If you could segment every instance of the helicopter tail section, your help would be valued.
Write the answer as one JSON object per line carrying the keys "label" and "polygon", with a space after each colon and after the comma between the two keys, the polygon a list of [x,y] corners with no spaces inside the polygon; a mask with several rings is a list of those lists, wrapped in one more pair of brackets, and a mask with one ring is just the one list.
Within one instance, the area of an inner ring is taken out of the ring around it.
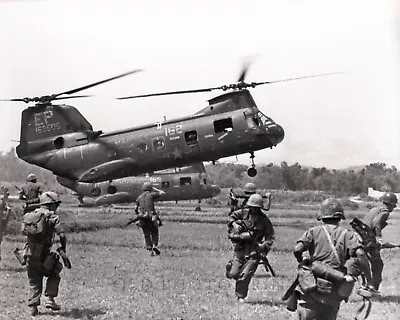
{"label": "helicopter tail section", "polygon": [[63,105],[57,105],[45,104],[42,106],[38,106],[27,108],[22,113],[20,143],[17,148],[17,152],[18,156],[23,157],[29,156],[41,152],[51,151],[55,149],[61,149],[72,139],[67,137],[76,134],[81,137],[73,137],[74,145],[85,139],[87,143],[87,134],[93,131],[92,125],[87,121],[77,109],[71,106]]}

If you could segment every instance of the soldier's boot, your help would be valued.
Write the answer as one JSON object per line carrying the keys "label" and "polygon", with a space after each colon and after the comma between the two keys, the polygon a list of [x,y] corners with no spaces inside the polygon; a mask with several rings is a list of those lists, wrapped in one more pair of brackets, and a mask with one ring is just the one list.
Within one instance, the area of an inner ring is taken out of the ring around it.
{"label": "soldier's boot", "polygon": [[61,308],[61,306],[56,303],[53,297],[48,297],[46,302],[45,305],[46,308],[51,309],[55,311],[60,310]]}
{"label": "soldier's boot", "polygon": [[160,255],[161,252],[160,251],[155,245],[152,250],[156,255]]}
{"label": "soldier's boot", "polygon": [[32,306],[31,309],[30,313],[32,317],[33,316],[37,316],[39,314],[38,307],[36,306]]}
{"label": "soldier's boot", "polygon": [[150,256],[154,256],[154,253],[153,249],[147,249],[149,253]]}
{"label": "soldier's boot", "polygon": [[242,298],[237,298],[237,302],[240,304],[242,304],[246,301]]}

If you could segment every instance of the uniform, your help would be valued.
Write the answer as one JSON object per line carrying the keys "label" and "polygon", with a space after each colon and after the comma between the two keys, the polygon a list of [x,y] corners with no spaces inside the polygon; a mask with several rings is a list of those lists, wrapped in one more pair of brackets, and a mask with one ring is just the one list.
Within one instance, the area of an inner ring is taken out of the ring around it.
{"label": "uniform", "polygon": [[158,199],[160,195],[164,193],[163,191],[153,188],[150,183],[144,183],[143,189],[143,193],[139,195],[136,201],[137,205],[135,210],[137,215],[138,224],[142,229],[144,236],[145,240],[146,248],[150,253],[151,255],[156,254],[160,254],[159,248],[157,248],[159,240],[159,232],[158,227],[161,226],[161,221],[155,211],[154,202]]}
{"label": "uniform", "polygon": [[42,207],[35,210],[35,212],[39,212],[45,214],[47,217],[47,228],[46,233],[42,236],[27,236],[26,257],[27,255],[27,270],[31,293],[27,304],[31,307],[40,305],[40,298],[42,293],[43,283],[43,277],[47,277],[45,292],[46,297],[54,298],[57,297],[60,279],[60,273],[62,269],[61,263],[58,260],[51,271],[46,270],[44,267],[44,263],[47,257],[49,256],[55,234],[59,234],[63,232],[59,217],[51,211],[44,207]]}
{"label": "uniform", "polygon": [[[347,274],[347,271],[344,262],[355,256],[356,249],[363,247],[356,235],[352,232],[340,227],[331,225],[324,225],[331,236],[333,243],[336,243],[336,249],[341,263],[339,264],[334,254],[325,232],[322,226],[316,226],[305,232],[297,242],[303,242],[304,248],[310,252],[311,261],[320,261],[325,263],[337,270]],[[329,294],[325,294],[317,292],[313,292],[308,294],[303,294],[300,288],[296,289],[302,294],[298,307],[299,319],[303,320],[310,319],[332,320],[336,319],[342,298],[338,296],[336,292]],[[351,274],[356,277],[359,274]]]}
{"label": "uniform", "polygon": [[24,200],[25,200],[26,205],[24,209],[24,213],[32,211],[39,207],[39,197],[42,193],[42,189],[41,185],[37,183],[32,181],[28,181],[25,185],[23,185],[19,193],[19,199]]}
{"label": "uniform", "polygon": [[[386,227],[388,218],[390,214],[388,210],[384,205],[380,207],[376,207],[371,209],[364,219],[365,224],[370,228],[378,239],[382,239],[382,230]],[[376,290],[379,290],[379,287],[382,281],[382,273],[384,265],[381,257],[380,250],[380,246],[373,246],[371,247],[365,247],[366,252],[371,266],[372,278],[373,284]]]}
{"label": "uniform", "polygon": [[[230,236],[234,249],[234,256],[227,267],[227,277],[236,280],[235,289],[235,294],[240,301],[247,296],[249,284],[258,266],[261,259],[260,253],[267,254],[274,240],[274,229],[271,222],[267,216],[262,213],[261,207],[250,207],[235,211],[231,216],[228,225]],[[261,196],[256,194],[249,198],[248,206],[252,206],[253,201],[249,200],[255,197],[259,198],[262,206],[262,200]],[[243,226],[237,235],[235,235],[235,224]]]}
{"label": "uniform", "polygon": [[[296,259],[300,262],[298,279],[299,283],[294,292],[297,301],[297,311],[299,320],[336,320],[339,310],[341,301],[348,298],[354,285],[355,278],[361,274],[361,270],[366,271],[365,274],[369,283],[371,279],[368,262],[362,249],[362,243],[354,232],[338,226],[339,221],[344,218],[343,207],[340,201],[332,198],[328,198],[322,203],[321,212],[318,216],[318,220],[322,219],[323,224],[314,227],[305,232],[297,242],[294,252]],[[312,286],[306,290],[304,283],[301,279],[301,271],[309,270],[310,267],[312,271],[312,279],[316,279],[316,286]],[[347,294],[345,297],[339,289],[343,283],[349,286],[347,290]],[[323,267],[323,273],[317,274],[314,268],[319,265]],[[305,260],[302,255],[305,250],[309,252],[310,258]],[[306,269],[302,268],[305,264]],[[328,278],[324,277],[329,274]]]}
{"label": "uniform", "polygon": [[[28,300],[28,306],[31,307],[31,313],[34,317],[37,315],[43,288],[43,278],[46,277],[46,285],[44,293],[47,299],[45,306],[53,310],[59,310],[60,306],[55,303],[54,298],[58,296],[60,277],[60,273],[63,267],[59,260],[59,255],[53,251],[51,251],[55,236],[58,235],[60,239],[60,248],[57,249],[66,252],[66,238],[58,216],[55,213],[60,202],[58,195],[50,191],[43,193],[40,197],[40,203],[41,207],[32,212],[29,212],[24,215],[22,226],[22,233],[27,236],[24,251],[24,256],[26,259],[27,272],[30,288],[30,296]],[[35,227],[31,227],[34,221]],[[33,231],[37,231],[36,235]]]}

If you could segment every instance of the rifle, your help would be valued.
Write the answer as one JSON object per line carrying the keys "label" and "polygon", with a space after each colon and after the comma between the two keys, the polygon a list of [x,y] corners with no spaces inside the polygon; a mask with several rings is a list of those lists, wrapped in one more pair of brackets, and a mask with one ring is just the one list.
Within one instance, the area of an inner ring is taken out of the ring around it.
{"label": "rifle", "polygon": [[[259,256],[260,256],[261,260],[260,264],[263,264],[266,271],[266,272],[270,272],[273,277],[276,277],[276,274],[271,265],[267,257],[267,255],[259,251],[259,250],[257,247],[256,251]],[[251,232],[245,223],[244,222],[240,224],[240,225],[245,228],[245,229],[249,234],[252,240],[253,241],[258,245],[260,245],[260,243],[256,240]]]}
{"label": "rifle", "polygon": [[380,248],[383,249],[389,249],[396,248],[400,248],[400,244],[393,244],[389,243],[385,243],[381,245]]}

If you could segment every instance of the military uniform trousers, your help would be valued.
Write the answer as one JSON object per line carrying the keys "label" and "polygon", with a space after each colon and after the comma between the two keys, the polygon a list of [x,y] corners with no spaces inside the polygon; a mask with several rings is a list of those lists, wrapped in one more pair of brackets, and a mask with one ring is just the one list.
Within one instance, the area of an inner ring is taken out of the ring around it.
{"label": "military uniform trousers", "polygon": [[239,251],[235,251],[230,272],[229,277],[236,280],[235,287],[235,293],[238,298],[244,298],[247,296],[250,282],[259,265],[260,259],[259,255],[255,254],[250,255],[246,255],[244,249]]}
{"label": "military uniform trousers", "polygon": [[310,296],[306,294],[301,296],[300,300],[298,302],[297,311],[299,320],[336,320],[339,310],[340,306],[340,302],[330,305],[321,303],[314,299]]}
{"label": "military uniform trousers", "polygon": [[370,263],[372,276],[372,283],[375,289],[378,290],[380,285],[382,281],[382,273],[384,265],[383,261],[381,257],[380,250],[379,248],[366,248],[366,252],[368,259]]}
{"label": "military uniform trousers", "polygon": [[45,296],[51,298],[57,297],[59,288],[60,279],[60,273],[63,267],[61,263],[57,261],[52,271],[50,272],[45,269],[43,265],[42,259],[30,257],[27,260],[27,272],[29,281],[30,289],[30,296],[28,300],[28,306],[32,307],[40,305],[40,299],[42,294],[43,288],[43,278],[46,277]]}
{"label": "military uniform trousers", "polygon": [[153,247],[153,245],[156,246],[158,245],[159,237],[159,232],[158,227],[156,227],[153,223],[151,219],[142,219],[143,223],[142,224],[142,230],[144,235],[146,247],[147,250],[151,250]]}

